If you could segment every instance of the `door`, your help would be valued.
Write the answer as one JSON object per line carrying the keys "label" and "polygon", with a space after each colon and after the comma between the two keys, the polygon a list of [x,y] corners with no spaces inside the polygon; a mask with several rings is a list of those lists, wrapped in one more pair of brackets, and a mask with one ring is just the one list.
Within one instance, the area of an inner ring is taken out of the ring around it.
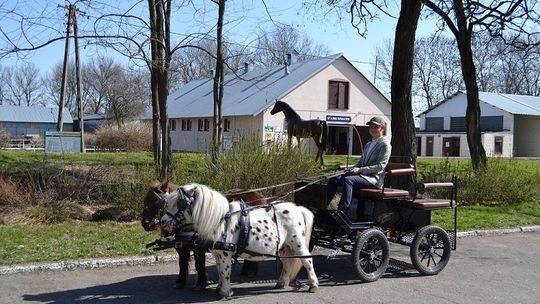
{"label": "door", "polygon": [[415,138],[417,139],[416,146],[417,151],[416,154],[417,156],[421,156],[421,152],[422,138],[423,137],[419,136]]}
{"label": "door", "polygon": [[455,156],[459,156],[460,141],[460,137],[447,137],[443,138],[443,155],[452,157]]}
{"label": "door", "polygon": [[433,156],[433,148],[434,138],[433,136],[430,136],[426,137],[426,155],[424,156]]}

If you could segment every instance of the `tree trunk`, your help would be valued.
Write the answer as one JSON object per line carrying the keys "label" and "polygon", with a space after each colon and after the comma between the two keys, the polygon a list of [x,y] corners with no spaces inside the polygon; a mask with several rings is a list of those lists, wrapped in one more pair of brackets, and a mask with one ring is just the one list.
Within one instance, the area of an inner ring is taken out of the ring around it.
{"label": "tree trunk", "polygon": [[223,23],[226,0],[219,0],[217,31],[217,37],[216,44],[217,42],[216,55],[216,71],[214,77],[213,90],[214,104],[213,131],[211,152],[212,154],[212,162],[215,168],[218,168],[219,152],[220,152],[223,134],[222,132],[223,128],[222,119],[223,121],[222,108],[223,93],[224,71],[223,46]]}
{"label": "tree trunk", "polygon": [[150,17],[151,37],[151,61],[149,64],[149,68],[151,76],[151,91],[152,95],[151,99],[152,105],[152,118],[153,152],[154,162],[157,168],[161,168],[160,127],[160,118],[157,72],[157,57],[158,49],[156,17],[156,4],[154,0],[148,0]]}
{"label": "tree trunk", "polygon": [[391,124],[392,126],[392,136],[391,140],[392,148],[392,156],[397,156],[409,158],[415,163],[416,157],[416,137],[413,113],[411,92],[412,88],[414,49],[415,35],[421,9],[422,0],[402,0],[400,14],[396,28],[395,36],[393,62],[391,88],[392,112]]}
{"label": "tree trunk", "polygon": [[462,67],[462,72],[467,94],[466,125],[467,131],[467,140],[471,158],[473,170],[476,171],[486,168],[487,160],[484,148],[481,140],[480,119],[481,115],[479,101],[479,91],[476,77],[476,73],[471,46],[472,30],[468,28],[462,0],[454,0],[454,8],[458,30],[457,41]]}

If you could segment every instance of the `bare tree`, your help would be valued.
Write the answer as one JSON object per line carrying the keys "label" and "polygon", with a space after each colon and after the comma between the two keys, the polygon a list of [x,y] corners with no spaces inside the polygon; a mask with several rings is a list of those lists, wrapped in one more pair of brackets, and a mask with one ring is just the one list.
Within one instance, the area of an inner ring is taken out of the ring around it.
{"label": "bare tree", "polygon": [[7,87],[7,98],[11,104],[20,106],[22,105],[29,106],[39,104],[42,97],[40,92],[41,88],[41,80],[38,67],[31,63],[24,63],[16,67],[9,66],[5,68],[3,72],[2,82],[4,82],[4,86]]}
{"label": "bare tree", "polygon": [[480,120],[479,91],[476,68],[472,48],[472,35],[475,30],[479,31],[484,30],[492,36],[501,38],[505,43],[524,48],[540,43],[538,28],[540,19],[537,13],[538,5],[536,0],[516,0],[483,2],[479,1],[454,0],[450,3],[443,0],[438,1],[423,0],[424,4],[442,19],[444,25],[449,28],[456,39],[460,56],[467,97],[466,123],[467,133],[467,139],[473,167],[475,171],[485,168],[487,164],[487,158],[481,140]]}
{"label": "bare tree", "polygon": [[287,59],[286,54],[296,52],[297,54],[297,59],[301,61],[315,57],[320,57],[330,55],[330,50],[324,45],[315,43],[312,39],[307,36],[291,25],[287,24],[275,24],[273,28],[269,31],[259,31],[256,49],[253,55],[253,62],[264,67],[270,67],[278,65],[285,64]]}
{"label": "bare tree", "polygon": [[[174,55],[171,64],[171,91],[184,84],[193,80],[210,78],[214,77],[213,72],[215,69],[216,48],[217,44],[215,39],[211,38],[207,38],[191,43],[198,48],[189,47],[178,50]],[[245,63],[251,62],[250,53],[246,51],[245,46],[223,41],[223,49],[225,68],[225,74],[237,73],[243,68]]]}

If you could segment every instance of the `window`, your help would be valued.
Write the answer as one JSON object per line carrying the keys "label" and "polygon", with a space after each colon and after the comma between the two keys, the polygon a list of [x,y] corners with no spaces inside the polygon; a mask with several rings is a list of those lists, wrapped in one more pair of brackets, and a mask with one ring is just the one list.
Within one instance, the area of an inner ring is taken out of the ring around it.
{"label": "window", "polygon": [[171,131],[175,131],[176,129],[176,120],[170,120],[170,127]]}
{"label": "window", "polygon": [[444,130],[444,118],[442,117],[426,117],[426,131],[440,131]]}
{"label": "window", "polygon": [[501,136],[495,136],[494,143],[494,153],[497,154],[502,154],[503,152],[503,137]]}
{"label": "window", "polygon": [[203,131],[204,127],[204,120],[200,119],[198,121],[198,131]]}
{"label": "window", "polygon": [[224,119],[224,132],[229,132],[230,130],[230,124],[231,124],[229,119]]}
{"label": "window", "polygon": [[349,82],[333,81],[329,81],[329,92],[328,109],[349,109]]}
{"label": "window", "polygon": [[183,119],[182,122],[181,130],[184,131],[191,131],[191,120],[187,120]]}
{"label": "window", "polygon": [[503,116],[485,116],[480,118],[480,127],[482,131],[499,131],[503,130]]}
{"label": "window", "polygon": [[210,120],[206,119],[204,121],[204,131],[209,131],[209,121]]}
{"label": "window", "polygon": [[462,132],[466,131],[465,118],[466,117],[451,117],[450,120],[450,129],[451,131]]}

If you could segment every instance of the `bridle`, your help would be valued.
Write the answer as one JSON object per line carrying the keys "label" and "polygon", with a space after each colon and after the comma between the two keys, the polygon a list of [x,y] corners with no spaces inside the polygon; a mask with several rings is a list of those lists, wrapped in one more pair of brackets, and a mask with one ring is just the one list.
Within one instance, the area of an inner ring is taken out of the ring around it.
{"label": "bridle", "polygon": [[[168,211],[164,213],[173,219],[174,226],[178,228],[181,231],[183,227],[189,225],[189,224],[185,222],[184,212],[188,211],[191,216],[193,212],[192,206],[195,199],[192,195],[188,194],[181,186],[177,190],[179,194],[176,202],[177,206],[177,210],[176,215]],[[165,211],[165,199],[163,199],[163,205],[161,210]]]}
{"label": "bridle", "polygon": [[[156,189],[152,189],[150,190],[156,199],[151,206],[147,206],[143,212],[143,218],[149,225],[151,222],[152,229],[159,225],[159,222],[163,214],[165,206],[165,196],[169,193],[158,188]],[[146,220],[144,217],[145,212],[150,212],[156,214],[150,219]]]}

